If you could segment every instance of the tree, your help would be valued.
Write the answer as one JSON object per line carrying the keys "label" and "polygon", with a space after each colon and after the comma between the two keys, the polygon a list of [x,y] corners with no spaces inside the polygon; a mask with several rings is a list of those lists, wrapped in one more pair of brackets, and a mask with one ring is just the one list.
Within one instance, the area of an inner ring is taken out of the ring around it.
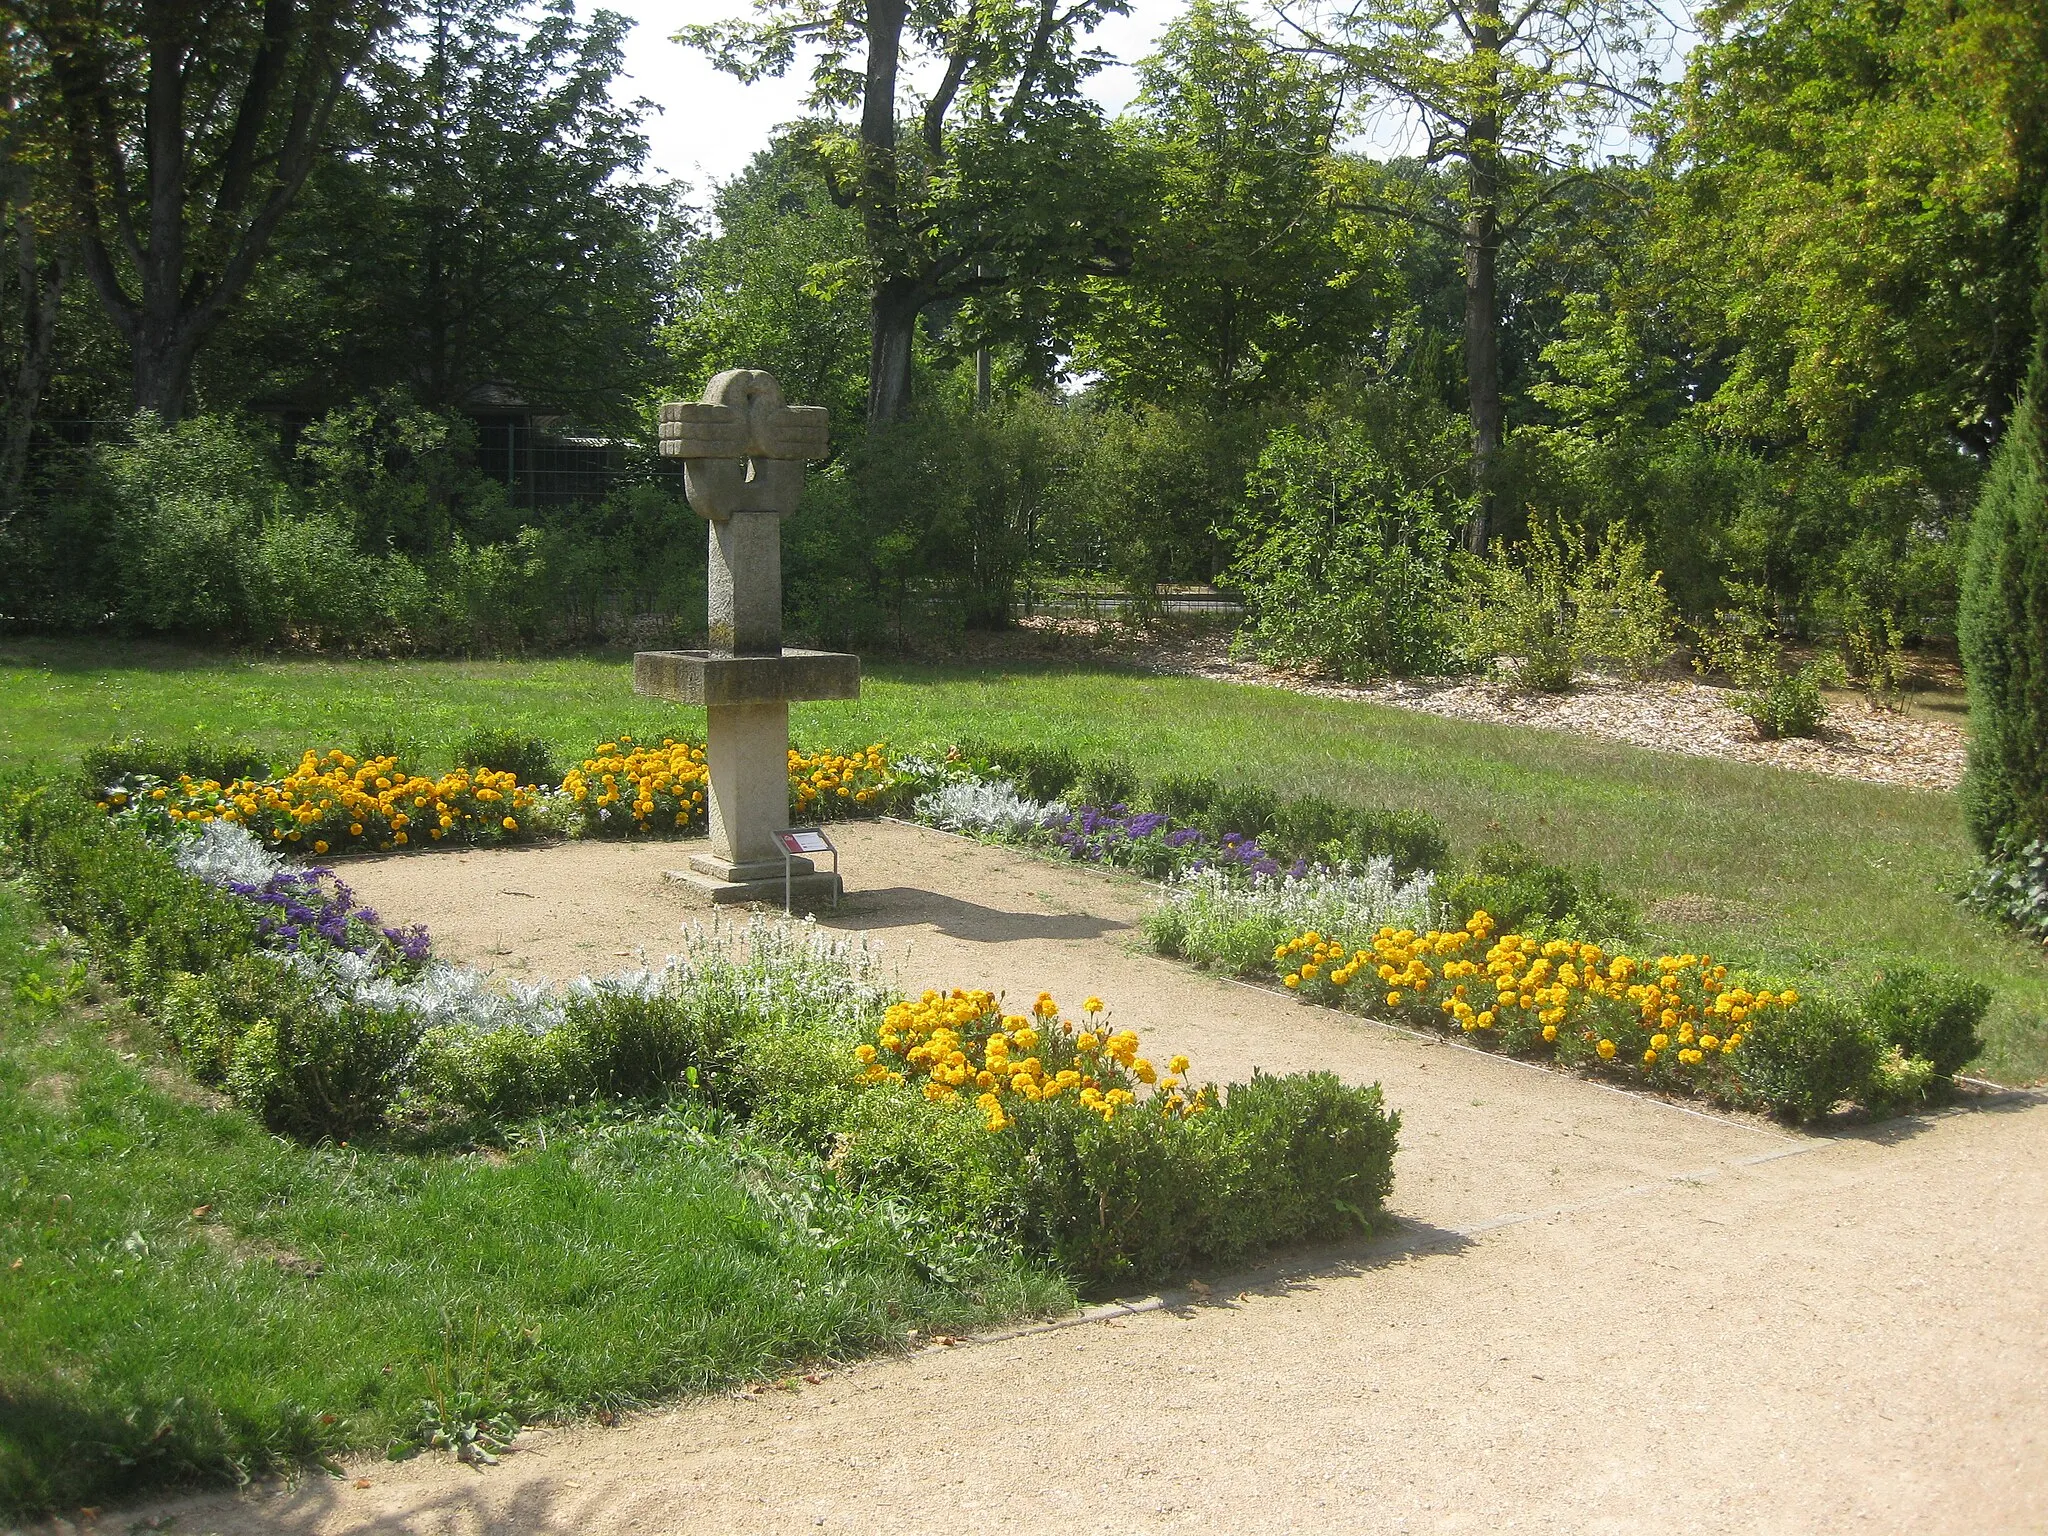
{"label": "tree", "polygon": [[1359,345],[1385,313],[1387,273],[1379,252],[1345,240],[1329,182],[1331,137],[1341,108],[1341,84],[1306,57],[1278,52],[1236,0],[1195,0],[1143,67],[1136,111],[1120,128],[1147,175],[1148,215],[1138,220],[1129,277],[1091,282],[1096,308],[1073,364],[1102,372],[1117,398],[1152,403],[1191,401],[1209,409],[1236,410],[1297,392]]}
{"label": "tree", "polygon": [[[939,0],[755,0],[755,18],[686,28],[677,40],[704,50],[719,67],[747,80],[784,73],[802,48],[813,48],[810,103],[824,118],[806,137],[836,202],[860,213],[869,271],[868,419],[872,426],[898,421],[908,412],[912,389],[912,348],[919,317],[932,307],[1028,284],[1042,271],[1116,271],[1128,262],[1115,237],[1116,171],[1098,112],[1078,94],[1081,83],[1103,61],[1081,43],[1104,16],[1127,11],[1122,0]],[[908,101],[903,76],[923,59],[942,71],[920,106]],[[903,134],[905,108],[913,108],[915,126]]]}
{"label": "tree", "polygon": [[1645,66],[1652,8],[1643,0],[1343,0],[1331,12],[1294,17],[1304,47],[1340,60],[1364,94],[1363,126],[1390,105],[1425,133],[1424,165],[1453,161],[1462,169],[1460,217],[1452,224],[1415,203],[1356,198],[1355,206],[1433,226],[1462,245],[1464,273],[1464,356],[1473,442],[1474,511],[1465,535],[1469,549],[1484,552],[1495,518],[1496,483],[1506,426],[1501,385],[1499,260],[1503,243],[1516,237],[1549,202],[1593,172],[1606,133],[1623,111],[1649,106],[1654,83]]}
{"label": "tree", "polygon": [[858,214],[833,203],[797,128],[779,135],[741,174],[718,188],[710,208],[716,227],[685,243],[678,268],[677,312],[663,339],[685,383],[698,383],[724,368],[742,364],[775,373],[787,398],[826,406],[840,423],[859,419],[865,409],[868,317],[864,247]]}
{"label": "tree", "polygon": [[10,7],[47,53],[61,105],[71,200],[81,230],[82,265],[103,306],[131,351],[134,405],[174,421],[185,411],[193,359],[252,280],[280,223],[317,161],[347,80],[394,13],[379,0],[16,0]]}
{"label": "tree", "polygon": [[1973,518],[1960,610],[1960,636],[1971,696],[1971,739],[1963,799],[1970,830],[1984,851],[2009,851],[2048,834],[2048,284],[2043,285],[2034,305],[2035,341],[2027,378]]}
{"label": "tree", "polygon": [[1765,450],[1809,449],[1866,481],[1871,494],[1965,506],[2017,391],[2027,361],[2035,254],[2048,176],[2048,11],[2034,0],[1915,0],[1884,6],[1858,0],[1737,0],[1706,13],[1706,35],[1677,94],[1665,160],[1672,170],[1636,306],[1668,311],[1719,365],[1702,398],[1718,429]]}
{"label": "tree", "polygon": [[4,530],[19,506],[31,437],[53,356],[59,315],[74,252],[59,190],[51,184],[54,138],[44,57],[31,36],[9,24],[0,35],[0,223],[12,247],[12,261],[0,265],[0,409],[0,530]]}
{"label": "tree", "polygon": [[625,424],[637,398],[663,370],[654,334],[670,309],[674,266],[686,226],[679,187],[637,180],[649,151],[639,123],[648,103],[616,99],[627,19],[602,10],[580,23],[569,0],[428,0],[367,64],[334,122],[348,148],[319,167],[279,236],[277,255],[236,324],[234,361],[246,383],[323,411],[353,396],[401,385],[426,406],[452,408],[480,381],[503,381],[531,400],[572,408],[585,423]]}

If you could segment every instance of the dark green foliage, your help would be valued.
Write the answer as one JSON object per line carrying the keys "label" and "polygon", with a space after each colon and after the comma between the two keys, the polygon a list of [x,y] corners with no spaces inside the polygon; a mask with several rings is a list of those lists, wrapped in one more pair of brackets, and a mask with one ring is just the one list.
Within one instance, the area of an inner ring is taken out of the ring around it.
{"label": "dark green foliage", "polygon": [[1222,793],[1222,787],[1212,778],[1198,774],[1168,773],[1152,780],[1146,785],[1144,797],[1150,809],[1166,815],[1177,823],[1201,825],[1207,820]]}
{"label": "dark green foliage", "polygon": [[1379,1086],[1349,1087],[1328,1071],[1274,1076],[1255,1071],[1251,1081],[1232,1086],[1216,1122],[1242,1152],[1240,1181],[1210,1215],[1216,1234],[1211,1240],[1220,1256],[1242,1254],[1282,1243],[1334,1239],[1368,1230],[1391,1190],[1400,1115],[1386,1111]]}
{"label": "dark green foliage", "polygon": [[236,1045],[226,1084],[236,1103],[277,1132],[307,1141],[348,1138],[381,1127],[387,1107],[400,1087],[421,1028],[418,1016],[407,1010],[383,1010],[321,996],[305,979],[281,969],[272,1005],[251,1024]]}
{"label": "dark green foliage", "polygon": [[1237,784],[1223,787],[1204,817],[1198,818],[1198,823],[1217,837],[1234,832],[1248,838],[1262,837],[1269,830],[1279,804],[1278,797],[1262,786]]}
{"label": "dark green foliage", "polygon": [[959,756],[1013,782],[1020,793],[1035,800],[1050,801],[1064,797],[1080,779],[1082,771],[1080,760],[1072,750],[1061,745],[1029,742],[1000,744],[972,738],[958,743]]}
{"label": "dark green foliage", "polygon": [[512,773],[520,785],[556,786],[560,780],[560,770],[545,739],[515,729],[484,727],[471,732],[456,747],[455,762],[462,767]]}
{"label": "dark green foliage", "polygon": [[562,1025],[545,1033],[454,1025],[432,1029],[424,1035],[409,1077],[406,1119],[430,1124],[453,1119],[477,1135],[542,1112],[600,1100],[649,1101],[688,1096],[720,1107],[745,1108],[748,1100],[732,1020],[715,1017],[700,998],[662,993],[646,996],[607,987],[571,998]]}
{"label": "dark green foliage", "polygon": [[1119,804],[1128,804],[1138,796],[1141,781],[1134,767],[1125,758],[1118,756],[1090,758],[1084,765],[1077,786],[1081,804],[1103,807]]}
{"label": "dark green foliage", "polygon": [[147,840],[137,826],[110,820],[84,800],[51,787],[16,785],[3,790],[5,819],[0,834],[51,915],[85,937],[96,959],[133,994],[152,1006],[176,974],[208,972],[255,948],[255,925],[245,904],[178,870],[169,853]]}
{"label": "dark green foliage", "polygon": [[96,790],[131,774],[175,781],[183,774],[198,780],[211,779],[224,784],[243,778],[258,779],[270,777],[271,765],[266,756],[248,744],[211,741],[198,737],[188,742],[155,741],[137,735],[86,750],[81,759],[81,771],[88,789]]}
{"label": "dark green foliage", "polygon": [[2011,849],[2048,835],[2048,322],[2048,284],[2035,302],[2036,346],[2028,379],[1995,458],[1972,524],[1960,602],[1959,635],[1971,696],[1969,764],[1963,790],[1966,821],[1981,850]]}
{"label": "dark green foliage", "polygon": [[1449,856],[1449,839],[1442,825],[1426,812],[1347,807],[1320,796],[1298,796],[1279,802],[1269,822],[1265,844],[1284,861],[1294,859],[1358,865],[1374,857],[1389,857],[1401,878],[1421,869],[1439,870]]}
{"label": "dark green foliage", "polygon": [[946,1219],[970,1228],[1011,1232],[1092,1290],[1167,1275],[1196,1263],[1230,1263],[1277,1244],[1348,1237],[1370,1229],[1391,1187],[1399,1116],[1385,1111],[1378,1086],[1346,1087],[1330,1073],[1259,1075],[1226,1091],[1220,1106],[1188,1119],[1128,1110],[1107,1123],[1069,1098],[1014,1106],[1014,1125],[993,1136],[960,1106],[933,1106],[908,1090],[880,1088],[858,1092],[842,1120],[835,1159],[843,1177],[860,1187],[934,1202]]}
{"label": "dark green foliage", "polygon": [[254,950],[203,974],[181,973],[171,979],[159,1004],[158,1017],[167,1039],[174,1045],[192,1076],[209,1086],[226,1087],[239,1045],[252,1028],[281,1009],[290,1009],[303,1001],[303,987],[294,987],[275,961]]}
{"label": "dark green foliage", "polygon": [[1443,888],[1449,924],[1461,927],[1477,910],[1487,911],[1500,932],[1545,931],[1563,925],[1587,937],[1618,938],[1634,932],[1639,916],[1633,903],[1607,888],[1596,870],[1571,868],[1546,862],[1532,850],[1514,840],[1500,839],[1482,845],[1475,853],[1473,866]]}
{"label": "dark green foliage", "polygon": [[1743,1077],[1761,1108],[1771,1108],[1802,1122],[1818,1119],[1843,1100],[1863,1097],[1871,1084],[1884,1044],[1876,1028],[1849,1002],[1824,994],[1807,994],[1795,1007],[1767,1011],[1754,1021],[1742,1044]]}
{"label": "dark green foliage", "polygon": [[1914,966],[1891,968],[1867,993],[1863,1002],[1865,1016],[1886,1044],[1896,1046],[1909,1057],[1921,1057],[1932,1063],[1936,1074],[1950,1078],[1970,1063],[1984,1048],[1978,1029],[1993,999],[1989,987],[1957,972]]}

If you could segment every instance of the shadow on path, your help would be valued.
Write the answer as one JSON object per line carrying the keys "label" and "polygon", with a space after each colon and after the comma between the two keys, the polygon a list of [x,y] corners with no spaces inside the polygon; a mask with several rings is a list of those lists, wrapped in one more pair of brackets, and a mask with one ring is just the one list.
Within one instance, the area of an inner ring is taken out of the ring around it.
{"label": "shadow on path", "polygon": [[1080,913],[1040,913],[1008,911],[908,886],[850,891],[837,911],[824,910],[816,913],[820,926],[846,931],[856,931],[929,925],[946,937],[967,941],[997,943],[1041,939],[1086,941],[1131,928],[1128,922]]}

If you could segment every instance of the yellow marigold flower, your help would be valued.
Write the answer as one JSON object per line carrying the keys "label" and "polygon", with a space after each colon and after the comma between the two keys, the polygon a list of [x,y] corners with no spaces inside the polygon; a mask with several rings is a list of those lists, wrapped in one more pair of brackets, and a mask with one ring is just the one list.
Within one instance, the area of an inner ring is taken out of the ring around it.
{"label": "yellow marigold flower", "polygon": [[1613,1041],[1603,1038],[1597,1043],[1596,1050],[1602,1060],[1612,1060],[1616,1052],[1616,1047]]}
{"label": "yellow marigold flower", "polygon": [[1553,1042],[1557,1039],[1558,1030],[1556,1024],[1546,1024],[1542,1031],[1542,1038],[1547,1042]]}
{"label": "yellow marigold flower", "polygon": [[1186,1056],[1177,1054],[1170,1059],[1169,1070],[1173,1075],[1184,1075],[1189,1070],[1190,1062]]}
{"label": "yellow marigold flower", "polygon": [[1085,1013],[1092,1014],[1102,1012],[1104,1008],[1103,1002],[1099,997],[1091,996],[1084,1000],[1083,1009]]}
{"label": "yellow marigold flower", "polygon": [[509,832],[518,830],[518,824],[514,818],[508,816],[503,818],[502,825],[503,829]]}

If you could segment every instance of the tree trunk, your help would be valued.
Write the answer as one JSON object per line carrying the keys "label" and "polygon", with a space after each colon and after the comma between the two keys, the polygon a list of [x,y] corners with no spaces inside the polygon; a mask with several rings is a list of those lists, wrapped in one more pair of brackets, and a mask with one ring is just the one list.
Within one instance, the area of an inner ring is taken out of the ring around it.
{"label": "tree trunk", "polygon": [[[1464,226],[1463,262],[1465,281],[1464,337],[1473,446],[1474,509],[1465,534],[1466,547],[1475,555],[1485,554],[1495,523],[1496,477],[1504,433],[1504,414],[1501,395],[1497,275],[1501,181],[1498,112],[1489,108],[1475,114],[1466,137],[1468,208]],[[1492,78],[1498,79],[1500,18],[1482,13],[1474,26],[1473,57],[1483,67],[1493,65]]]}
{"label": "tree trunk", "polygon": [[898,278],[878,284],[871,300],[871,345],[868,404],[869,427],[885,426],[903,419],[909,412],[912,394],[911,366],[915,326],[920,307],[914,287]]}
{"label": "tree trunk", "polygon": [[57,320],[70,263],[69,249],[61,245],[54,255],[44,257],[32,214],[24,208],[15,216],[16,300],[21,331],[21,352],[9,395],[4,439],[0,439],[0,529],[4,529],[20,506],[32,434],[54,347]]}
{"label": "tree trunk", "polygon": [[908,0],[867,0],[867,47],[861,121],[863,212],[867,249],[877,272],[871,296],[871,346],[867,421],[871,428],[891,424],[907,415],[911,398],[911,356],[915,325],[921,302],[909,269],[908,235],[903,228],[896,158],[897,86],[903,29],[908,17]]}
{"label": "tree trunk", "polygon": [[140,316],[132,344],[132,389],[135,410],[153,412],[168,425],[183,420],[188,405],[191,371],[202,336],[164,316]]}

